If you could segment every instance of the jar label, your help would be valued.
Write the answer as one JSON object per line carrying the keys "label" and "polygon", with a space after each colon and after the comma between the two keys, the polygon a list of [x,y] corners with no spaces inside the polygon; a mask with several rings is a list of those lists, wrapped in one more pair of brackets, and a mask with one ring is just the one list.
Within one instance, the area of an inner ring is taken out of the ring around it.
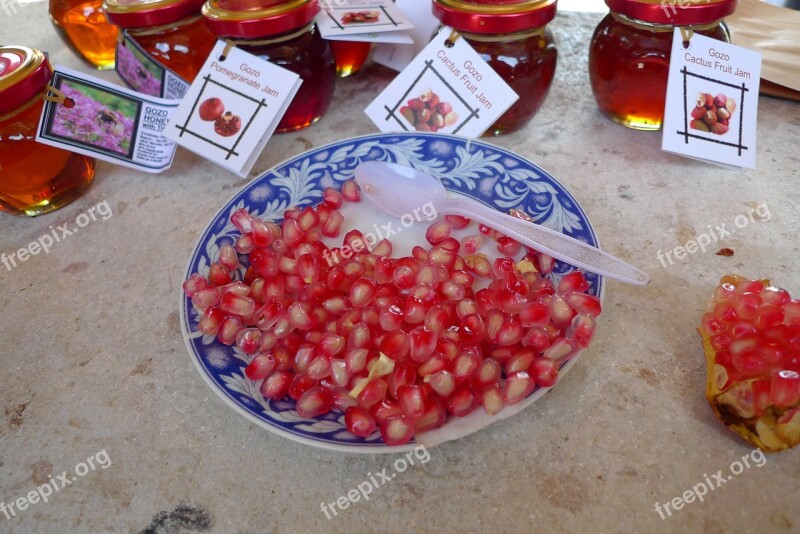
{"label": "jar label", "polygon": [[52,80],[50,96],[61,101],[46,101],[38,126],[36,141],[100,159],[112,163],[151,173],[163,172],[170,167],[176,150],[176,144],[163,136],[163,132],[170,117],[177,107],[178,102],[140,94],[68,68],[56,66]]}
{"label": "jar label", "polygon": [[165,135],[183,147],[243,177],[247,176],[264,147],[271,137],[303,81],[297,74],[244,51],[223,41],[218,41],[201,70],[169,122]]}
{"label": "jar label", "polygon": [[410,39],[404,31],[412,29],[413,25],[403,12],[397,8],[391,0],[321,0],[320,4],[321,10],[316,19],[317,26],[322,37],[326,39],[334,39],[341,37],[345,40],[366,40],[378,42],[399,42],[395,40],[386,40],[376,35],[391,32],[403,32],[406,38]]}
{"label": "jar label", "polygon": [[663,128],[662,150],[731,168],[755,168],[756,152],[756,126],[762,57],[760,53],[697,34],[687,36],[689,41],[684,41],[680,28],[676,28],[673,36]]}
{"label": "jar label", "polygon": [[479,138],[519,97],[507,83],[497,74],[459,34],[446,27],[427,46],[389,85],[366,109],[367,116],[384,132],[408,131],[439,132]]}
{"label": "jar label", "polygon": [[373,61],[395,70],[400,71],[410,64],[414,57],[421,52],[430,41],[431,36],[441,23],[434,15],[429,4],[421,3],[417,0],[396,0],[395,4],[410,20],[415,29],[409,31],[413,44],[396,44],[384,43],[376,46],[372,57]]}
{"label": "jar label", "polygon": [[186,94],[190,84],[174,72],[154,59],[133,39],[129,35],[124,34],[122,41],[117,43],[115,69],[120,77],[133,90],[147,95],[170,99],[179,100]]}

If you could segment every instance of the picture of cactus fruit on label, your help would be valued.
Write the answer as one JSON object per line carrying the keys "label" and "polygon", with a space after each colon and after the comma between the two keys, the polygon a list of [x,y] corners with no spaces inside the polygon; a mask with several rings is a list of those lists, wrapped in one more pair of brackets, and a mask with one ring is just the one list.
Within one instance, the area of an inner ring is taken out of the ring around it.
{"label": "picture of cactus fruit on label", "polygon": [[454,125],[458,121],[458,116],[450,103],[440,101],[439,96],[429,88],[421,93],[419,97],[414,98],[408,101],[407,105],[401,107],[399,111],[402,116],[414,127],[416,131],[429,132],[435,132],[446,127]]}
{"label": "picture of cactus fruit on label", "polygon": [[705,132],[709,132],[718,135],[725,135],[729,130],[730,125],[729,122],[736,110],[736,102],[733,98],[728,97],[724,94],[720,94],[713,96],[709,93],[697,93],[695,100],[695,106],[691,113],[692,120],[689,125],[691,129]]}
{"label": "picture of cactus fruit on label", "polygon": [[240,131],[241,127],[241,118],[230,111],[226,112],[223,102],[218,97],[213,97],[207,99],[201,103],[198,110],[198,114],[201,120],[214,122],[214,131],[219,135],[225,137],[229,137],[234,135]]}
{"label": "picture of cactus fruit on label", "polygon": [[341,21],[342,24],[361,24],[378,22],[381,13],[377,11],[360,11],[358,12],[347,12],[342,16]]}

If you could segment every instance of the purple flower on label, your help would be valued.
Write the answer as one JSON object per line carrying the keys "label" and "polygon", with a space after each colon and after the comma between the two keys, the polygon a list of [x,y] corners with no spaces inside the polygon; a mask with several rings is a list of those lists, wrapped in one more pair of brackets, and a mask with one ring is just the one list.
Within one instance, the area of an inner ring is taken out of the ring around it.
{"label": "purple flower on label", "polygon": [[[133,135],[135,105],[130,101],[93,89],[85,89],[98,98],[103,98],[107,103],[101,102],[64,82],[61,87],[66,97],[75,103],[71,108],[64,104],[57,105],[52,131],[56,135],[79,141],[86,144],[127,155],[131,146]],[[126,113],[122,110],[126,109],[130,112]]]}
{"label": "purple flower on label", "polygon": [[136,91],[152,96],[161,96],[161,83],[143,64],[143,59],[138,57],[134,51],[127,46],[118,46],[116,60],[118,73],[129,86]]}

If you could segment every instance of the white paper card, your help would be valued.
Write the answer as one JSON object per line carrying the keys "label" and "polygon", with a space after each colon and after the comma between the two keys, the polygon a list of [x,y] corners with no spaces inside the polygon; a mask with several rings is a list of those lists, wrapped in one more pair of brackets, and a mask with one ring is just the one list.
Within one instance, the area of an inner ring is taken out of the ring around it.
{"label": "white paper card", "polygon": [[233,46],[223,60],[225,42],[219,41],[212,50],[208,59],[168,124],[165,135],[183,147],[241,176],[247,176],[264,147],[271,137],[302,82],[298,75]]}
{"label": "white paper card", "polygon": [[756,152],[756,128],[761,66],[761,53],[695,34],[691,37],[688,48],[684,47],[680,31],[676,27],[673,39],[663,129],[662,150],[731,168],[755,168]]}
{"label": "white paper card", "polygon": [[478,137],[488,129],[519,97],[464,39],[456,38],[454,42],[449,41],[452,28],[444,28],[438,35],[389,85],[366,109],[367,116],[384,132],[409,131],[429,131],[455,134],[467,137]]}
{"label": "white paper card", "polygon": [[321,11],[316,18],[317,25],[323,38],[329,38],[333,36],[372,33],[392,32],[412,29],[413,26],[406,16],[397,8],[391,0],[322,0],[320,3]]}
{"label": "white paper card", "polygon": [[380,44],[376,46],[373,55],[373,61],[398,71],[403,70],[429,43],[434,32],[441,23],[433,14],[429,3],[412,0],[396,0],[396,5],[408,18],[415,27],[410,32],[414,45],[408,45]]}
{"label": "white paper card", "polygon": [[400,31],[398,32],[370,33],[330,36],[326,39],[333,41],[344,41],[367,42],[381,43],[404,44],[412,44],[413,46],[414,41],[410,34],[406,31]]}
{"label": "white paper card", "polygon": [[144,95],[62,66],[56,66],[51,84],[69,99],[64,103],[45,101],[37,132],[36,141],[109,162],[151,173],[157,173],[167,170],[171,165],[176,149],[175,143],[163,136],[163,132],[170,117],[175,111],[179,102]]}
{"label": "white paper card", "polygon": [[125,34],[122,41],[117,43],[115,69],[122,80],[135,91],[152,96],[176,100],[183,98],[189,88],[190,84],[174,72],[152,58],[135,40],[131,39],[129,35]]}

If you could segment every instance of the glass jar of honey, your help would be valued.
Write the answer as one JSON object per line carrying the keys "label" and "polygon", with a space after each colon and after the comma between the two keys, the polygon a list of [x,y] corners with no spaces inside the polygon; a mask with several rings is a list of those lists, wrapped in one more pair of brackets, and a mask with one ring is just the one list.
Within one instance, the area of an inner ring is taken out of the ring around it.
{"label": "glass jar of honey", "polygon": [[153,59],[174,72],[184,80],[191,83],[199,72],[216,42],[216,38],[207,27],[199,14],[204,0],[105,0],[105,7],[108,19],[121,28]]}
{"label": "glass jar of honey", "polygon": [[98,69],[109,69],[114,67],[118,28],[108,22],[103,7],[103,0],[49,0],[49,12],[52,21],[66,43]]}
{"label": "glass jar of honey", "polygon": [[717,40],[730,42],[730,34],[722,19],[734,12],[737,0],[693,0],[685,4],[676,1],[656,3],[646,0],[605,0],[611,12],[601,21],[592,38],[589,53],[589,72],[592,89],[601,112],[613,121],[630,128],[642,130],[659,130],[663,122],[668,74],[674,29],[680,27]]}
{"label": "glass jar of honey", "polygon": [[93,179],[95,162],[92,158],[38,143],[35,138],[44,102],[43,98],[52,75],[52,69],[44,54],[39,51],[19,46],[1,46],[0,51],[0,210],[19,215],[35,216],[55,210],[78,198],[89,186]]}
{"label": "glass jar of honey", "polygon": [[484,136],[512,133],[526,125],[538,111],[546,98],[555,75],[557,52],[553,36],[546,25],[556,16],[557,0],[433,0],[433,13],[442,23],[455,29],[520,97],[486,132]]}
{"label": "glass jar of honey", "polygon": [[217,36],[231,40],[236,46],[249,53],[298,74],[302,80],[300,88],[277,126],[276,132],[281,133],[307,128],[321,118],[327,110],[332,99],[336,77],[336,68],[329,41],[322,39],[313,21],[320,9],[317,0],[286,0],[282,2],[256,2],[256,6],[249,0],[208,0],[203,9],[203,14],[209,26]]}
{"label": "glass jar of honey", "polygon": [[368,59],[372,49],[372,42],[347,41],[331,40],[330,43],[334,56],[337,76],[343,78],[356,73],[364,66]]}

